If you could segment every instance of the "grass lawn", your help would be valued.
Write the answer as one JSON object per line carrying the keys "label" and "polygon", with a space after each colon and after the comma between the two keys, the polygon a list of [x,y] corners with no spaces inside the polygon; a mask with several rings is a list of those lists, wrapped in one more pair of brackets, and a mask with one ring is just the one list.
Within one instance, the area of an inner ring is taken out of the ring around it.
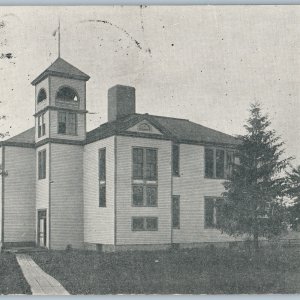
{"label": "grass lawn", "polygon": [[261,249],[259,255],[240,250],[206,248],[202,249],[145,252],[101,253],[86,251],[53,251],[36,253],[32,254],[33,259],[47,272],[60,281],[65,288],[72,294],[114,294],[118,293],[159,294],[174,293],[187,294],[224,294],[247,293],[291,293],[300,292],[300,248],[289,248],[276,250],[268,249]]}
{"label": "grass lawn", "polygon": [[0,253],[0,294],[32,294],[29,286],[23,275],[14,255],[9,253]]}

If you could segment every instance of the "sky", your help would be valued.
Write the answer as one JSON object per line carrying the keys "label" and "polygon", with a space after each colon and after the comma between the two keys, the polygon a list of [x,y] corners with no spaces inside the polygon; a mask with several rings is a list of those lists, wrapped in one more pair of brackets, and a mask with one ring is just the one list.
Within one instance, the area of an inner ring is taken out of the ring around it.
{"label": "sky", "polygon": [[[258,101],[262,104],[263,111],[269,114],[273,127],[285,142],[286,156],[295,156],[294,165],[300,164],[300,64],[299,56],[300,42],[300,6],[171,6],[57,7],[30,7],[0,7],[0,115],[7,115],[7,119],[0,121],[0,131],[9,131],[12,136],[34,126],[34,88],[30,83],[58,57],[57,36],[51,35],[57,27],[59,17],[61,21],[61,57],[87,74],[91,77],[87,84],[87,129],[90,130],[107,121],[107,90],[117,83],[136,87],[136,112],[146,113],[187,119],[211,128],[233,135],[244,133],[243,125],[249,114],[249,104]],[[7,58],[7,53],[11,53],[11,58]]]}

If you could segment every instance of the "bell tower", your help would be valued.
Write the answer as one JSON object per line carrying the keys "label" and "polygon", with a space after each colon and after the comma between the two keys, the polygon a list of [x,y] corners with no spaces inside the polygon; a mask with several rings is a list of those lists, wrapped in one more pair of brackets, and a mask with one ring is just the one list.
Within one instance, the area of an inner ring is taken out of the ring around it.
{"label": "bell tower", "polygon": [[59,57],[56,61],[36,78],[32,83],[35,87],[35,131],[36,155],[36,243],[41,247],[64,249],[69,245],[79,249],[83,244],[83,145],[86,138],[86,83],[90,77]]}
{"label": "bell tower", "polygon": [[35,137],[36,143],[48,139],[78,141],[84,141],[86,136],[86,83],[89,79],[89,76],[59,57],[55,62],[35,79],[31,82],[35,87]]}

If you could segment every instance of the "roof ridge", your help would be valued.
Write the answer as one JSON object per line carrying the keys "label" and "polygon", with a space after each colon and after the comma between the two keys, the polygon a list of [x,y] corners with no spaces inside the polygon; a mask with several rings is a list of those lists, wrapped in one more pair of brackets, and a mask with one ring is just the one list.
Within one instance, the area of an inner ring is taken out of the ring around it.
{"label": "roof ridge", "polygon": [[191,122],[189,121],[191,120],[182,118],[171,117],[156,115],[151,114],[147,113],[142,114],[140,115],[147,115],[160,118],[174,119],[175,120],[187,121]]}

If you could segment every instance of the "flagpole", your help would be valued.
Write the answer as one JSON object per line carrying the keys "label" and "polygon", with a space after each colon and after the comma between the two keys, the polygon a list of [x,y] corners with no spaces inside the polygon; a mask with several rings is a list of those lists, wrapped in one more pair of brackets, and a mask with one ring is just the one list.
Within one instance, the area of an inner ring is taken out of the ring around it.
{"label": "flagpole", "polygon": [[60,59],[60,19],[59,17],[58,24],[59,22],[58,27],[58,56]]}

